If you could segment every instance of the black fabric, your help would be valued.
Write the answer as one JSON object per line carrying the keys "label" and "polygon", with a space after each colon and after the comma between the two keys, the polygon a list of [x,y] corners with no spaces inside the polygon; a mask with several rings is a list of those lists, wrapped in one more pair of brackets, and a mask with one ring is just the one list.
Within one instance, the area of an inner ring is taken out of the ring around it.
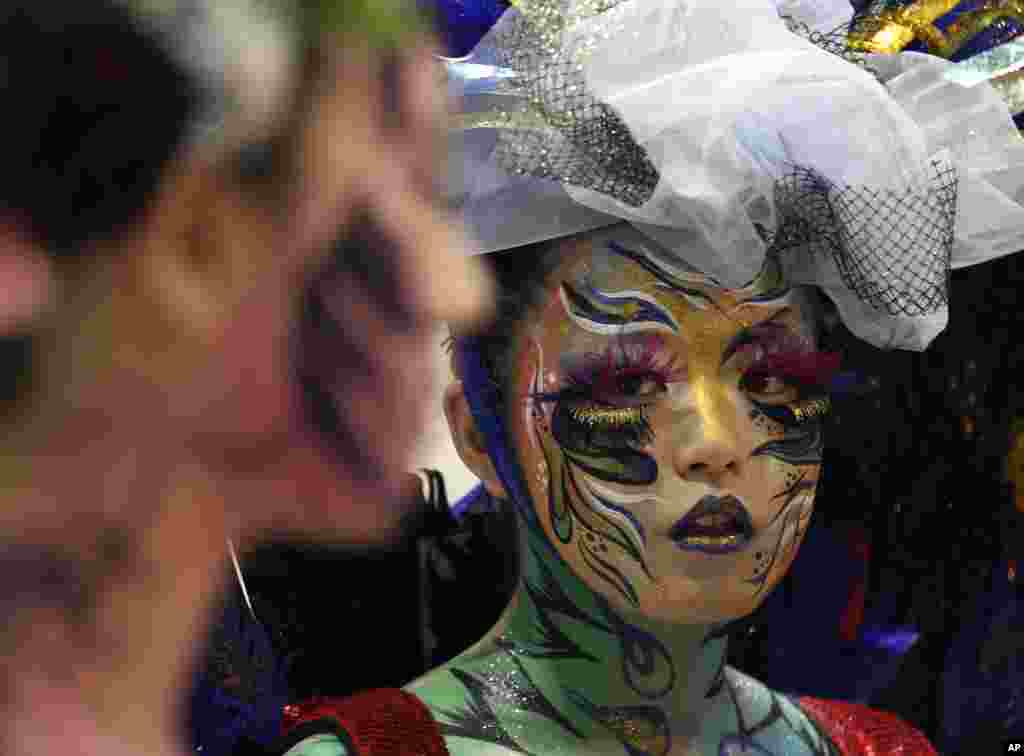
{"label": "black fabric", "polygon": [[884,690],[878,692],[869,703],[871,707],[893,713],[928,736],[934,742],[939,727],[938,717],[941,710],[941,681],[937,671],[942,669],[946,651],[948,647],[948,639],[941,634],[923,634],[905,656],[893,683]]}
{"label": "black fabric", "polygon": [[431,637],[431,667],[444,663],[473,644],[492,628],[510,601],[518,580],[517,526],[514,513],[481,490],[460,515],[458,527],[430,544],[427,571],[431,593],[430,624],[427,630]]}
{"label": "black fabric", "polygon": [[151,34],[145,32],[128,10],[109,0],[7,0],[0,10],[0,61],[5,71],[0,90],[8,117],[4,123],[3,175],[0,179],[0,206],[21,215],[31,231],[54,256],[71,258],[82,254],[86,241],[109,236],[135,221],[153,197],[164,170],[184,138],[191,118],[198,112],[203,94],[199,85],[174,63]]}
{"label": "black fabric", "polygon": [[441,476],[431,476],[432,501],[424,501],[420,512],[405,522],[406,536],[398,544],[385,548],[330,547],[290,543],[267,544],[249,555],[245,562],[246,579],[257,615],[270,626],[277,653],[288,662],[290,697],[296,701],[319,696],[342,697],[370,688],[399,687],[466,649],[492,627],[509,601],[517,581],[516,529],[512,514],[503,512],[485,495],[458,522],[451,516]]}

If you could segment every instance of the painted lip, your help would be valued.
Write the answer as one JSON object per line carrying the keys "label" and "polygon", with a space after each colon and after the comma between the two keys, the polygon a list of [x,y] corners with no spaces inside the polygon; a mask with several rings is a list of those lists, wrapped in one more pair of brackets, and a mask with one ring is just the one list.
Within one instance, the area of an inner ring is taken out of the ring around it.
{"label": "painted lip", "polygon": [[[669,538],[682,550],[713,554],[733,553],[742,550],[751,542],[754,532],[752,518],[743,503],[733,495],[720,496],[706,495],[681,519],[669,531]],[[719,520],[721,524],[710,521]]]}

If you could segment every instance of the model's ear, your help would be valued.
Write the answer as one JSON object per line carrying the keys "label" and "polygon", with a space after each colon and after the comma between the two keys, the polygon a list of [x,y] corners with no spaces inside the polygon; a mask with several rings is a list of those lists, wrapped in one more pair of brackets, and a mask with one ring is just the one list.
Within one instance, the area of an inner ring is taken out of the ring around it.
{"label": "model's ear", "polygon": [[7,335],[31,321],[49,304],[54,292],[54,274],[52,266],[44,251],[27,236],[17,224],[0,222],[0,336]]}
{"label": "model's ear", "polygon": [[455,447],[464,464],[481,480],[489,494],[494,498],[507,499],[507,494],[487,451],[483,437],[477,428],[463,390],[463,383],[457,380],[447,386],[444,393],[444,410]]}

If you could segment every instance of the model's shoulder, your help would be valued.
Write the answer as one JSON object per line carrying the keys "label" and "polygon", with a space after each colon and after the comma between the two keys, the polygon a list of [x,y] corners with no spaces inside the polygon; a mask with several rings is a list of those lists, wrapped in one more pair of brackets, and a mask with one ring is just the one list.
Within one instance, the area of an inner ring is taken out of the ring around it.
{"label": "model's shoulder", "polygon": [[529,669],[530,663],[501,648],[461,657],[416,681],[406,689],[421,699],[434,716],[452,756],[511,756],[515,754],[543,754],[552,756],[579,753],[579,730],[576,723],[568,719],[552,701],[543,676],[537,668]]}
{"label": "model's shoulder", "polygon": [[463,679],[467,673],[465,661],[457,658],[428,672],[405,686],[404,690],[415,695],[437,718],[447,712],[456,710],[465,702],[466,690]]}
{"label": "model's shoulder", "polygon": [[719,695],[723,697],[726,711],[722,744],[735,743],[737,747],[744,743],[754,742],[769,753],[790,756],[839,756],[839,752],[825,729],[805,709],[797,700],[773,690],[759,681],[732,668],[726,668],[723,687]]}
{"label": "model's shoulder", "polygon": [[473,684],[478,678],[473,668],[475,664],[467,665],[461,659],[433,670],[407,686],[406,690],[417,696],[427,707],[440,727],[450,756],[512,756],[523,753],[507,735],[503,737],[505,723],[500,722],[497,714],[488,705],[489,693]]}

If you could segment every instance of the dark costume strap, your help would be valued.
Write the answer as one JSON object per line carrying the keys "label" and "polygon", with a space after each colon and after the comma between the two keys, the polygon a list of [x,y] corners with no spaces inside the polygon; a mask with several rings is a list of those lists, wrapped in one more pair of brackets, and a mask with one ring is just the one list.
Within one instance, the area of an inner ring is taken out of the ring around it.
{"label": "dark costume strap", "polygon": [[875,710],[859,704],[803,697],[797,700],[800,706],[834,742],[843,756],[937,756],[937,752],[922,734],[891,714]]}
{"label": "dark costume strap", "polygon": [[339,737],[346,749],[347,756],[449,756],[441,731],[429,710],[415,695],[399,689],[375,689],[343,699],[317,699],[300,704],[292,704],[285,707],[284,718],[285,738],[277,752],[282,753],[305,739],[318,734],[333,734]]}

